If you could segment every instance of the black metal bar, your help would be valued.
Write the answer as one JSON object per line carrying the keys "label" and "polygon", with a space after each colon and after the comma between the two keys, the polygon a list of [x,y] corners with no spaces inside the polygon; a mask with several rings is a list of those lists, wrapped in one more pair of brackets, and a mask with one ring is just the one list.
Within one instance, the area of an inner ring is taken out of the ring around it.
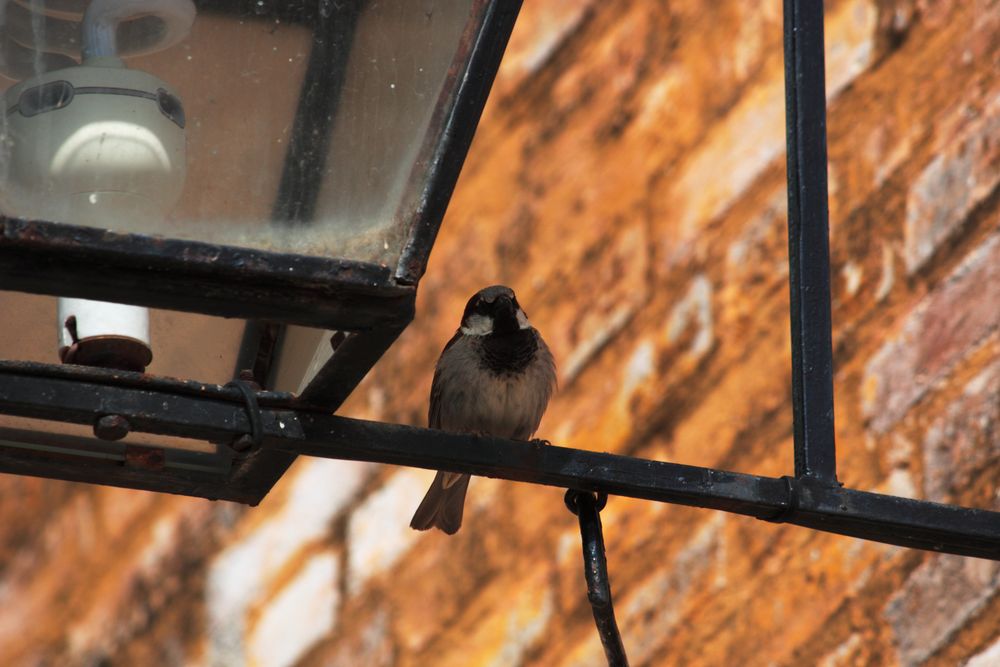
{"label": "black metal bar", "polygon": [[595,621],[608,663],[609,667],[628,667],[628,661],[614,613],[601,521],[599,513],[608,497],[602,495],[600,501],[590,492],[580,492],[570,489],[565,496],[567,506],[578,517],[581,534],[585,578],[587,583],[588,599],[591,605]]}
{"label": "black metal bar", "polygon": [[74,457],[62,455],[53,455],[47,452],[17,447],[6,447],[0,444],[0,473],[23,475],[78,482],[206,498],[228,500],[249,504],[253,499],[240,496],[226,487],[224,475],[195,470],[165,469],[156,471],[127,467],[122,460],[107,460],[90,457]]}
{"label": "black metal bar", "polygon": [[[21,376],[43,378],[63,379],[79,382],[81,387],[118,387],[148,390],[164,394],[196,397],[205,396],[219,396],[239,399],[241,392],[215,384],[208,384],[192,380],[184,380],[116,369],[66,364],[50,364],[35,362],[2,360],[0,364],[0,378]],[[295,397],[289,392],[261,391],[257,394],[259,402],[272,406],[293,406]],[[54,419],[56,421],[75,421]]]}
{"label": "black metal bar", "polygon": [[[258,396],[264,433],[261,454],[274,449],[289,454],[360,460],[453,471],[715,509],[908,547],[1000,560],[1000,512],[958,507],[846,489],[816,478],[772,478],[528,442],[453,434],[434,430],[349,419],[322,412],[292,407],[287,395],[262,391]],[[27,373],[7,364],[0,365],[0,413],[88,425],[107,413],[125,416],[135,431],[175,435],[211,441],[227,441],[252,431],[241,393],[234,389],[202,384],[196,393],[187,383],[137,383],[134,374],[123,374],[127,382],[113,385],[110,374],[89,380],[84,373],[70,377],[57,365],[47,377],[36,364]],[[254,503],[260,499],[232,485],[222,485],[213,495]],[[36,466],[30,474],[56,477],[67,473],[48,474],[44,466]],[[178,492],[208,495],[191,486]],[[107,483],[103,478],[87,479],[85,474],[80,480]]]}
{"label": "black metal bar", "polygon": [[7,290],[85,298],[249,319],[265,319],[309,326],[347,330],[362,330],[384,326],[395,328],[412,320],[415,288],[397,285],[388,268],[365,262],[276,253],[190,241],[172,240],[134,234],[115,233],[88,227],[0,218],[0,283]]}
{"label": "black metal bar", "polygon": [[836,468],[833,397],[832,324],[830,298],[830,264],[829,253],[823,11],[823,0],[784,0],[784,26],[789,248],[795,459],[795,475],[836,482]]}
{"label": "black metal bar", "polygon": [[403,328],[350,334],[335,349],[332,357],[317,373],[302,392],[298,399],[301,405],[321,408],[333,413],[342,404],[374,364],[399,336]]}
{"label": "black metal bar", "polygon": [[364,0],[345,0],[327,3],[327,11],[319,16],[313,30],[313,41],[283,169],[279,192],[273,217],[276,222],[288,224],[307,224],[312,221],[317,199],[324,177],[331,132],[345,81],[348,63],[358,18],[362,11]]}
{"label": "black metal bar", "polygon": [[768,518],[783,510],[788,504],[787,488],[782,480],[704,468],[560,447],[536,441],[529,442],[453,434],[430,429],[365,421],[311,412],[278,412],[273,416],[286,424],[276,439],[266,417],[264,445],[305,455],[353,460],[367,460],[398,465],[472,473],[476,475],[647,499],[723,510],[760,518]]}
{"label": "black metal bar", "polygon": [[285,325],[258,320],[248,320],[245,325],[238,352],[233,375],[234,379],[240,378],[247,372],[260,387],[269,388],[273,386],[274,377],[280,357],[280,351],[283,344],[286,329]]}
{"label": "black metal bar", "polygon": [[[457,181],[522,3],[518,0],[476,0],[473,13],[482,12],[483,17],[477,32],[464,36],[449,77],[458,77],[453,104],[440,103],[431,127],[442,127],[440,135],[427,138],[417,165],[428,164],[426,176],[419,184],[411,178],[410,187],[424,188],[413,213],[401,210],[396,216],[413,217],[408,241],[402,252],[395,275],[401,284],[416,284],[425,271],[429,255]],[[455,71],[456,66],[464,63],[467,55],[472,57],[464,71]],[[403,197],[404,206],[409,205],[411,197]],[[446,114],[446,118],[440,120],[438,114]]]}
{"label": "black metal bar", "polygon": [[[331,358],[308,384],[296,402],[299,406],[309,409],[321,409],[332,414],[339,407],[398,336],[402,329],[382,329],[375,331],[350,334],[335,350]],[[238,488],[241,495],[256,497],[258,502],[264,498],[269,491],[296,459],[296,454],[274,449],[260,450],[243,459],[236,461],[230,479],[230,486]]]}
{"label": "black metal bar", "polygon": [[[112,441],[64,434],[0,427],[0,447],[34,450],[69,456],[80,456],[110,461],[125,462],[125,447],[136,444],[126,440]],[[227,474],[229,467],[229,457],[200,451],[182,449],[164,448],[165,467],[186,470],[197,470],[218,476]],[[138,445],[146,447],[161,447],[150,445]]]}
{"label": "black metal bar", "polygon": [[[438,431],[299,412],[297,418],[286,412],[284,436],[275,440],[265,434],[264,445],[315,456],[374,461],[487,476],[721,510],[904,546],[1000,560],[1000,513],[893,497],[848,489],[811,478],[790,480],[766,477],[511,440],[448,434]],[[300,435],[289,437],[288,424],[302,430]]]}
{"label": "black metal bar", "polygon": [[[272,220],[286,224],[300,224],[312,220],[324,173],[332,127],[346,75],[347,64],[357,21],[364,0],[342,3],[328,3],[326,15],[311,16],[310,23],[313,27],[313,43],[299,98],[294,122],[283,166],[281,179],[272,212]],[[251,320],[246,323],[233,378],[238,378],[241,372],[249,371],[260,386],[270,387],[286,326],[280,323]],[[314,6],[297,8],[303,13],[315,14]]]}

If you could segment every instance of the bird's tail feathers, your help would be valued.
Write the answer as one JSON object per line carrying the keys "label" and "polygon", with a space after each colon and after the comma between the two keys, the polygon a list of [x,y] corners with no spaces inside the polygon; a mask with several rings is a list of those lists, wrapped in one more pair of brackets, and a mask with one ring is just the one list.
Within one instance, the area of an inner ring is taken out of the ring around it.
{"label": "bird's tail feathers", "polygon": [[465,497],[471,476],[466,474],[438,471],[431,486],[417,509],[410,523],[411,528],[418,530],[426,530],[435,527],[450,535],[456,533],[461,526],[463,516]]}

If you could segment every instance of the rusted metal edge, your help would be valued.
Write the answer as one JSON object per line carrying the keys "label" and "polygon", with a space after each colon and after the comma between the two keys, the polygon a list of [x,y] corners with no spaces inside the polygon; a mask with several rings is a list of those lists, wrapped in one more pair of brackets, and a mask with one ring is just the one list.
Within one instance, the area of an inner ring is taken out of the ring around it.
{"label": "rusted metal edge", "polygon": [[397,327],[412,320],[416,288],[396,285],[387,268],[359,262],[281,254],[187,241],[168,240],[139,235],[113,233],[97,229],[42,222],[30,222],[0,217],[0,283],[8,290],[101,300],[200,313],[216,316],[266,320],[313,327],[353,331]]}
{"label": "rusted metal edge", "polygon": [[[220,385],[135,372],[67,364],[49,364],[37,362],[0,360],[0,375],[22,375],[43,378],[65,379],[107,386],[114,386],[161,391],[179,395],[202,396],[239,401],[242,395],[237,389]],[[289,407],[293,405],[296,397],[289,392],[262,391],[257,393],[260,404],[272,407]]]}
{"label": "rusted metal edge", "polygon": [[98,264],[137,268],[156,273],[183,272],[193,275],[236,277],[242,283],[272,283],[296,287],[309,286],[330,292],[345,291],[376,296],[407,294],[408,288],[396,285],[388,267],[372,263],[347,259],[272,252],[248,248],[138,234],[115,232],[97,228],[59,223],[11,218],[0,215],[0,248],[6,254],[12,251],[50,253],[54,261],[60,254],[65,258],[83,258]]}
{"label": "rusted metal edge", "polygon": [[[474,0],[472,14],[480,20],[464,33],[457,53],[447,73],[447,81],[455,83],[443,90],[444,99],[439,100],[431,126],[442,128],[439,133],[426,137],[408,184],[408,193],[396,215],[396,219],[410,219],[409,236],[395,271],[396,280],[402,284],[416,285],[426,269],[430,253],[471,144],[522,3],[518,0]],[[426,168],[425,176],[418,173],[421,168]]]}

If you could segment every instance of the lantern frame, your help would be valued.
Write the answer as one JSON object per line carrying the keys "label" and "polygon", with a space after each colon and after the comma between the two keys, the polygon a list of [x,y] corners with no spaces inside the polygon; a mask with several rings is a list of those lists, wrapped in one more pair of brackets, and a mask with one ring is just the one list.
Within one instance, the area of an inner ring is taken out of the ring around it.
{"label": "lantern frame", "polygon": [[[103,230],[89,227],[0,216],[0,283],[9,291],[91,299],[249,320],[235,375],[259,356],[257,381],[264,383],[274,350],[263,348],[287,324],[331,330],[347,336],[297,399],[298,403],[334,412],[413,318],[415,293],[522,3],[497,0],[472,0],[470,18],[446,77],[452,81],[436,108],[407,188],[416,195],[416,208],[396,213],[409,230],[395,267],[348,259],[317,257]],[[343,20],[318,22],[273,215],[288,225],[302,224],[310,218],[321,185],[319,174],[343,76],[331,51],[352,27],[361,3],[343,3]],[[139,479],[127,470],[94,471],[94,460],[125,462],[130,445],[1,428],[0,437],[13,447],[0,445],[0,471],[18,470],[25,455],[40,463],[30,474],[131,487],[181,492],[193,488],[180,469],[231,473],[232,458],[223,446],[216,455],[169,451],[157,474],[163,479]],[[196,485],[200,496],[257,504],[296,457],[278,452],[259,452],[239,475],[246,485],[225,477]],[[16,363],[3,365],[4,371],[30,368],[42,376],[131,383],[128,373]],[[145,378],[142,382],[173,387],[169,379]]]}

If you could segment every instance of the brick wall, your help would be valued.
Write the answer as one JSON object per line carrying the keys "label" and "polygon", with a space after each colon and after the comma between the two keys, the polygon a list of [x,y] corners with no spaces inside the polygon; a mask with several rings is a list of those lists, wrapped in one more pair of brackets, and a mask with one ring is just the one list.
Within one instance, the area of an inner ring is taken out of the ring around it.
{"label": "brick wall", "polygon": [[[434,359],[454,329],[467,296],[486,283],[510,283],[558,356],[561,385],[538,434],[560,444],[770,475],[792,471],[780,3],[549,0],[527,3],[421,287],[417,320],[353,396],[345,414],[422,425]],[[259,508],[250,510],[229,504],[11,477],[0,479],[0,663],[7,665],[300,665],[599,665],[603,658],[584,596],[577,528],[556,489],[481,479],[472,482],[464,529],[454,537],[412,532],[406,524],[432,473],[357,463],[301,460]],[[1000,3],[995,0],[839,0],[826,3],[837,440],[842,482],[857,488],[1000,510]],[[987,561],[931,555],[705,511],[613,498],[602,515],[620,624],[633,665],[1000,665],[1000,565]]]}

